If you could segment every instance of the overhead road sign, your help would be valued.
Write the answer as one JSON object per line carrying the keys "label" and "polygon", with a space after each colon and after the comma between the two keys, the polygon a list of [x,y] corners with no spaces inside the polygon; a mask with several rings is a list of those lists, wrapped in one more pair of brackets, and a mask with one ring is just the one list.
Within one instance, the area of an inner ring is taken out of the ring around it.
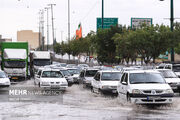
{"label": "overhead road sign", "polygon": [[131,18],[131,28],[133,29],[142,28],[140,27],[144,24],[151,26],[153,21],[153,19],[151,18]]}
{"label": "overhead road sign", "polygon": [[[118,18],[104,18],[103,21],[103,29],[108,29],[112,27],[110,26],[114,26],[118,25]],[[99,28],[102,29],[102,18],[97,18],[97,31]]]}

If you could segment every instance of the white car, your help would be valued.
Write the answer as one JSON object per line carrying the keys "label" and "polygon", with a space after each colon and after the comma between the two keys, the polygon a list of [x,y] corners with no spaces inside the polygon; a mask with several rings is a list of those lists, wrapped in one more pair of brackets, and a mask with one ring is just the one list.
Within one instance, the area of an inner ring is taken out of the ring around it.
{"label": "white car", "polygon": [[0,87],[9,87],[10,85],[10,81],[6,74],[4,74],[6,73],[0,70]]}
{"label": "white car", "polygon": [[174,94],[171,88],[166,82],[160,72],[153,70],[137,70],[135,71],[125,71],[122,76],[120,81],[119,81],[117,89],[120,99],[133,103],[138,104],[170,104],[173,102],[173,98]]}
{"label": "white car", "polygon": [[39,87],[50,89],[53,89],[66,90],[67,86],[68,88],[68,83],[64,76],[63,76],[59,70],[51,69],[39,69],[39,70],[36,76],[35,77],[35,84],[39,85]]}
{"label": "white car", "polygon": [[94,79],[93,79],[91,84],[92,86],[92,91],[95,92],[99,93],[100,92],[106,92],[117,93],[117,89],[118,81],[120,80],[122,73],[121,75],[120,71],[109,71],[106,70],[102,71],[98,71],[94,77]]}
{"label": "white car", "polygon": [[67,68],[68,72],[72,75],[73,79],[74,84],[75,83],[78,83],[78,80],[80,72],[77,68]]}
{"label": "white car", "polygon": [[161,72],[167,83],[170,85],[174,92],[180,92],[180,79],[172,70],[168,69],[156,69],[160,72]]}

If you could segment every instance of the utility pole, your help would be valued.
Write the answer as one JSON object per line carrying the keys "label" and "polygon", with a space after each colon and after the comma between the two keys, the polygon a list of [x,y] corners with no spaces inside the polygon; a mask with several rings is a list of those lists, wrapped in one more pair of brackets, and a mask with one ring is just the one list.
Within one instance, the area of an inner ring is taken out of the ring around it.
{"label": "utility pole", "polygon": [[47,51],[50,49],[48,48],[49,46],[49,10],[50,8],[49,7],[45,7],[45,9],[47,12]]}
{"label": "utility pole", "polygon": [[[173,33],[174,29],[174,7],[173,0],[171,0],[170,7],[171,11],[170,9],[171,13],[171,17],[170,19],[171,25],[171,30]],[[172,46],[171,51],[171,62],[174,62],[174,48]]]}
{"label": "utility pole", "polygon": [[44,40],[45,42],[44,37],[45,39],[44,34],[44,10],[42,10],[41,13],[41,18],[42,30],[42,49],[44,52]]}
{"label": "utility pole", "polygon": [[102,0],[102,30],[104,27],[104,0]]}
{"label": "utility pole", "polygon": [[[174,30],[174,4],[173,0],[170,0],[170,26],[172,33]],[[172,46],[171,51],[171,62],[174,62],[174,49]],[[159,1],[163,1],[165,0],[161,0]]]}
{"label": "utility pole", "polygon": [[70,0],[68,0],[68,41],[70,41]]}
{"label": "utility pole", "polygon": [[41,9],[39,12],[39,48],[41,51]]}
{"label": "utility pole", "polygon": [[49,4],[47,5],[51,7],[52,22],[52,31],[53,43],[53,52],[54,50],[54,46],[56,42],[54,32],[54,24],[53,11],[53,6],[57,5],[55,4]]}

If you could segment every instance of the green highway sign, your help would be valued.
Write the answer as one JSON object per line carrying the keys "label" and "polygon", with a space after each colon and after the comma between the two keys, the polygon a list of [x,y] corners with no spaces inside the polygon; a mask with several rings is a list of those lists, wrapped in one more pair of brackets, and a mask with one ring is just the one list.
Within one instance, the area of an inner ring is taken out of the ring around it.
{"label": "green highway sign", "polygon": [[[118,18],[104,18],[103,21],[103,28],[106,29],[111,28],[109,27],[114,26],[118,25]],[[102,26],[102,18],[97,18],[97,31],[100,27],[101,30]]]}

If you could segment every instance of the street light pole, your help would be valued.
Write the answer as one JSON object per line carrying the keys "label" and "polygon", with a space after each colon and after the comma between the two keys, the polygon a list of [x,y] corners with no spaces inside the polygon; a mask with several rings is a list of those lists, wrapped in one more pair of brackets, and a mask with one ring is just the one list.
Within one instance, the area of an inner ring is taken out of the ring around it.
{"label": "street light pole", "polygon": [[47,12],[47,51],[50,49],[48,48],[49,46],[49,10],[50,8],[49,7],[45,7],[45,8]]}
{"label": "street light pole", "polygon": [[[174,7],[173,0],[171,0],[170,3],[170,26],[172,33],[174,30]],[[171,62],[174,62],[174,49],[172,46],[171,51]],[[161,0],[159,1],[163,1],[165,0]]]}
{"label": "street light pole", "polygon": [[104,27],[104,0],[102,0],[102,30]]}
{"label": "street light pole", "polygon": [[[170,9],[171,7],[171,19],[170,17],[171,25],[171,30],[173,33],[174,27],[174,7],[173,0],[171,0]],[[171,51],[171,62],[174,62],[174,48],[172,46]]]}
{"label": "street light pole", "polygon": [[68,41],[70,41],[70,0],[68,0]]}
{"label": "street light pole", "polygon": [[57,5],[55,4],[49,4],[47,5],[51,7],[52,22],[52,31],[53,43],[53,52],[54,50],[54,46],[56,42],[54,34],[54,23],[53,10],[53,6]]}

